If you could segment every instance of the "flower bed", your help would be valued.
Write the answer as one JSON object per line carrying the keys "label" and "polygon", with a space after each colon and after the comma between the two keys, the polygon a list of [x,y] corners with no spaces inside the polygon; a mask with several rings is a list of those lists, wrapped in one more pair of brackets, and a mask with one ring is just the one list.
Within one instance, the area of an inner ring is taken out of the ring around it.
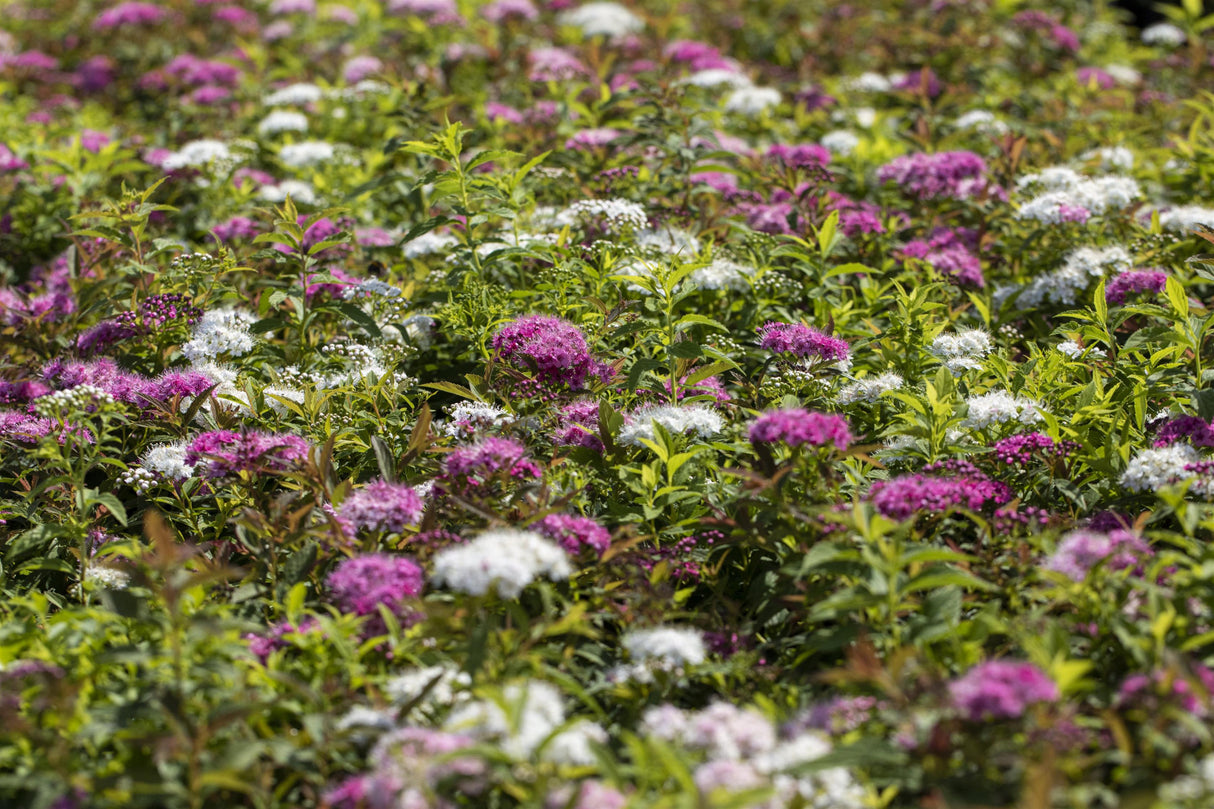
{"label": "flower bed", "polygon": [[1167,21],[1138,32],[1104,4],[926,0],[838,3],[317,0],[13,1],[0,26],[0,716],[0,805],[43,807],[530,807],[536,809],[998,807],[1207,807],[1214,802],[1214,347],[1207,353],[1214,285],[1213,65],[1198,2],[1166,9]]}

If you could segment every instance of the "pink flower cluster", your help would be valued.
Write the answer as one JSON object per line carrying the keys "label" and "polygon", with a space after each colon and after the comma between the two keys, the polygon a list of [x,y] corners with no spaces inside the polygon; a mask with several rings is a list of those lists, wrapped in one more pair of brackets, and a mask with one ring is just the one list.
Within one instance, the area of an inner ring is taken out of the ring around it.
{"label": "pink flower cluster", "polygon": [[167,12],[157,4],[144,2],[123,2],[98,14],[93,23],[94,30],[105,30],[138,25],[153,25],[162,22],[167,16]]}
{"label": "pink flower cluster", "polygon": [[1214,425],[1197,416],[1189,415],[1183,415],[1170,420],[1159,429],[1154,443],[1154,447],[1164,447],[1182,441],[1186,441],[1195,447],[1214,447]]}
{"label": "pink flower cluster", "polygon": [[841,450],[846,449],[853,440],[847,421],[841,416],[794,408],[770,411],[759,416],[749,427],[749,440],[755,444],[783,443],[793,447],[804,445],[819,447],[831,445]]}
{"label": "pink flower cluster", "polygon": [[1135,270],[1119,273],[1106,287],[1106,301],[1111,304],[1120,305],[1124,303],[1128,295],[1136,293],[1158,294],[1164,290],[1166,284],[1167,276],[1165,272],[1157,270]]}
{"label": "pink flower cluster", "polygon": [[1074,446],[1072,442],[1057,442],[1042,433],[1035,432],[1010,436],[992,444],[993,455],[999,463],[1022,466],[1028,464],[1036,454],[1047,458],[1065,456]]}
{"label": "pink flower cluster", "polygon": [[964,230],[950,230],[941,228],[934,231],[928,239],[912,240],[902,248],[902,255],[909,258],[920,259],[959,285],[984,288],[985,281],[979,258],[971,251],[976,241],[976,233]]}
{"label": "pink flower cluster", "polygon": [[222,430],[203,433],[195,437],[187,448],[184,461],[188,465],[195,466],[204,461],[203,475],[215,479],[238,475],[242,472],[269,473],[282,473],[298,468],[307,460],[310,447],[306,441],[298,436],[287,434],[268,434],[256,432],[238,432]]}
{"label": "pink flower cluster", "polygon": [[408,557],[377,553],[345,559],[331,572],[326,581],[334,603],[344,612],[362,616],[377,614],[379,605],[385,605],[394,615],[403,616],[406,602],[420,595],[424,585],[422,569]]}
{"label": "pink flower cluster", "polygon": [[759,328],[760,346],[777,354],[786,354],[805,359],[813,359],[830,362],[847,360],[849,353],[848,344],[843,340],[823,333],[805,325],[776,322],[770,322]]}
{"label": "pink flower cluster", "polygon": [[954,705],[965,719],[972,721],[995,719],[1015,719],[1021,717],[1030,704],[1057,701],[1060,695],[1056,684],[1041,670],[1032,664],[1021,662],[994,660],[977,665],[960,678],[950,684],[949,690]]}
{"label": "pink flower cluster", "polygon": [[586,549],[592,550],[600,558],[610,545],[611,539],[609,532],[592,519],[584,516],[565,514],[551,514],[531,526],[539,533],[555,542],[571,555],[576,556]]}
{"label": "pink flower cluster", "polygon": [[418,525],[424,510],[424,503],[415,489],[408,485],[376,480],[354,491],[342,502],[339,517],[353,532],[361,530],[399,533],[409,526]]}
{"label": "pink flower cluster", "polygon": [[[873,483],[869,492],[869,500],[881,515],[898,520],[905,520],[917,514],[941,513],[953,508],[965,508],[976,512],[989,505],[1002,505],[1012,500],[1012,493],[1006,484],[991,479],[967,462],[944,469],[934,464],[925,468],[925,473],[908,474]],[[938,471],[950,471],[954,474],[936,475]]]}
{"label": "pink flower cluster", "polygon": [[500,328],[490,340],[498,361],[529,375],[529,384],[519,385],[525,393],[545,395],[561,390],[578,391],[584,389],[588,378],[595,377],[605,381],[611,377],[610,367],[595,360],[590,352],[583,334],[577,327],[567,321],[549,316],[533,315],[519,319]]}
{"label": "pink flower cluster", "polygon": [[923,200],[948,198],[963,199],[979,196],[992,189],[985,178],[986,162],[978,155],[967,150],[935,153],[918,153],[900,156],[878,169],[877,177],[880,182],[895,182],[907,195]]}
{"label": "pink flower cluster", "polygon": [[1149,674],[1135,674],[1125,678],[1118,691],[1117,706],[1122,709],[1135,708],[1144,710],[1153,716],[1158,714],[1165,704],[1172,704],[1187,714],[1203,720],[1211,714],[1211,697],[1214,693],[1214,671],[1199,663],[1190,664],[1193,677],[1187,678],[1176,672],[1157,670]]}
{"label": "pink flower cluster", "polygon": [[[195,371],[167,371],[153,379],[120,369],[112,359],[100,358],[84,362],[65,363],[58,359],[43,368],[43,377],[59,389],[69,389],[84,384],[93,385],[121,402],[145,408],[152,402],[166,402],[180,396],[198,396],[215,385],[210,377]],[[37,395],[48,393],[49,389],[30,390]]]}
{"label": "pink flower cluster", "polygon": [[476,444],[457,448],[447,455],[444,462],[444,469],[440,477],[446,486],[458,494],[473,494],[488,481],[497,477],[505,477],[517,480],[534,480],[540,478],[542,474],[540,467],[528,457],[524,446],[511,438],[488,437]]}
{"label": "pink flower cluster", "polygon": [[1127,530],[1116,530],[1106,533],[1088,530],[1077,530],[1065,535],[1045,564],[1045,569],[1062,573],[1074,581],[1083,581],[1092,568],[1101,563],[1109,570],[1116,571],[1130,569],[1137,575],[1142,575],[1142,564],[1153,555],[1153,551],[1139,535]]}

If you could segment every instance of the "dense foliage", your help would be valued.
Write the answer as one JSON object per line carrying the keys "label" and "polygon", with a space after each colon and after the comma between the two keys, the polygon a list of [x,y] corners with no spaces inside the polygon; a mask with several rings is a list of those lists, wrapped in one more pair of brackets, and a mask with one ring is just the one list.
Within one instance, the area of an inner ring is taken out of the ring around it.
{"label": "dense foliage", "polygon": [[641,0],[627,4],[565,0],[8,0],[0,30],[0,805],[39,807],[525,807],[542,808],[1210,807],[1214,797],[1214,367],[1214,269],[1214,130],[1212,18],[1190,1],[1139,33],[1103,2],[1012,0]]}

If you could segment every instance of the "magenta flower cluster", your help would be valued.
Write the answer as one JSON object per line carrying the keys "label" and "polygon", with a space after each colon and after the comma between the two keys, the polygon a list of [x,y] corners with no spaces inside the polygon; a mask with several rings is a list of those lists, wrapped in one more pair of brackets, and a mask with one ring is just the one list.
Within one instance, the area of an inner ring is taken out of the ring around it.
{"label": "magenta flower cluster", "polygon": [[[991,479],[968,463],[961,463],[950,469],[925,467],[925,473],[907,474],[874,483],[869,490],[869,499],[879,513],[892,519],[905,520],[918,514],[940,513],[953,508],[963,508],[978,512],[988,505],[1002,505],[1012,500],[1012,492],[1006,484]],[[938,471],[950,471],[954,474],[936,475]]]}
{"label": "magenta flower cluster", "polygon": [[1144,562],[1153,556],[1153,551],[1140,536],[1130,531],[1118,529],[1106,533],[1089,530],[1074,531],[1065,535],[1045,564],[1045,569],[1062,573],[1074,581],[1083,581],[1091,570],[1099,564],[1104,563],[1105,568],[1114,571],[1130,569],[1137,575],[1142,576]]}
{"label": "magenta flower cluster", "polygon": [[1003,464],[1021,466],[1027,465],[1034,457],[1061,457],[1067,455],[1074,446],[1072,442],[1058,442],[1043,433],[1035,432],[1015,435],[996,441],[992,446],[992,454],[997,461]]}
{"label": "magenta flower cluster", "polygon": [[1164,447],[1182,441],[1186,441],[1196,447],[1214,447],[1214,425],[1197,416],[1185,415],[1169,420],[1159,429],[1154,443],[1154,447]]}
{"label": "magenta flower cluster", "polygon": [[123,2],[98,14],[93,23],[93,28],[98,31],[138,25],[153,25],[162,22],[167,16],[166,10],[153,3],[141,2]]}
{"label": "magenta flower cluster", "polygon": [[1080,50],[1080,42],[1078,36],[1070,29],[1061,23],[1054,15],[1038,10],[1028,10],[1017,13],[1012,19],[1012,23],[1025,30],[1035,32],[1041,35],[1055,47],[1064,51],[1074,53]]}
{"label": "magenta flower cluster", "polygon": [[[152,402],[166,402],[180,396],[199,396],[215,384],[210,377],[195,371],[167,371],[153,379],[120,369],[112,359],[101,358],[85,362],[66,363],[58,359],[43,368],[43,377],[59,389],[69,389],[85,384],[93,385],[121,402],[145,408]],[[49,392],[49,389],[30,389],[39,396]]]}
{"label": "magenta flower cluster", "polygon": [[414,488],[408,485],[376,480],[354,491],[342,502],[338,518],[354,532],[361,530],[400,533],[407,527],[418,525],[425,507],[422,499]]}
{"label": "magenta flower cluster", "polygon": [[531,526],[540,534],[554,541],[570,554],[576,556],[586,549],[592,550],[600,558],[610,545],[611,539],[609,532],[591,518],[578,515],[562,514],[551,514]]}
{"label": "magenta flower cluster", "polygon": [[1167,274],[1157,270],[1134,270],[1121,273],[1112,279],[1106,287],[1106,301],[1111,304],[1122,305],[1130,294],[1142,293],[1157,294],[1164,290],[1167,279]]}
{"label": "magenta flower cluster", "polygon": [[423,570],[409,558],[390,554],[374,553],[346,559],[330,573],[326,581],[333,601],[343,612],[362,616],[377,614],[379,605],[384,605],[395,615],[404,616],[406,602],[420,595],[424,585]]}
{"label": "magenta flower cluster", "polygon": [[446,456],[441,477],[445,485],[457,493],[464,494],[473,493],[491,479],[505,477],[517,480],[535,480],[542,476],[541,468],[527,456],[526,447],[511,438],[488,437],[473,445],[456,448]]}
{"label": "magenta flower cluster", "polygon": [[1132,707],[1147,711],[1150,715],[1155,715],[1167,704],[1173,705],[1189,715],[1204,719],[1211,714],[1211,697],[1214,693],[1214,671],[1199,663],[1192,663],[1189,667],[1193,673],[1191,679],[1176,672],[1157,670],[1149,674],[1133,674],[1124,680],[1118,690],[1117,706],[1123,710]]}
{"label": "magenta flower cluster", "polygon": [[823,169],[830,161],[831,156],[829,150],[818,144],[778,144],[773,144],[767,149],[766,156],[769,160],[777,162],[790,169],[810,170],[810,171]]}
{"label": "magenta flower cluster", "polygon": [[605,449],[599,434],[599,402],[589,399],[578,399],[562,407],[559,413],[559,420],[556,435],[557,445],[585,447],[600,452]]}
{"label": "magenta flower cluster", "polygon": [[531,385],[521,385],[525,393],[549,393],[560,390],[580,391],[584,389],[588,378],[610,379],[610,367],[600,363],[591,355],[584,336],[578,328],[567,321],[554,317],[533,314],[500,327],[491,340],[498,361],[530,376]]}
{"label": "magenta flower cluster", "polygon": [[843,340],[823,333],[806,325],[775,322],[765,323],[758,331],[760,336],[759,346],[777,354],[786,354],[805,359],[813,359],[830,362],[847,360],[849,353],[849,345]]}
{"label": "magenta flower cluster", "polygon": [[989,189],[985,177],[986,163],[978,154],[966,151],[933,153],[917,153],[898,157],[878,169],[877,177],[880,182],[894,182],[909,196],[923,200],[950,198],[955,199],[966,199],[981,195]]}
{"label": "magenta flower cluster", "polygon": [[285,621],[273,626],[264,634],[249,633],[244,636],[249,646],[250,651],[259,658],[264,666],[272,652],[289,647],[287,636],[303,634],[319,629],[319,623],[314,619],[309,618],[300,623],[298,627]]}
{"label": "magenta flower cluster", "polygon": [[831,446],[844,451],[852,442],[853,438],[846,420],[840,416],[794,408],[770,411],[759,416],[749,427],[749,440],[755,444],[766,444],[783,443],[791,447],[806,445],[817,447]]}
{"label": "magenta flower cluster", "polygon": [[1057,701],[1060,697],[1057,685],[1041,670],[1030,663],[996,660],[979,664],[950,684],[949,689],[953,704],[964,718],[972,722],[994,719],[1015,719],[1021,717],[1029,706],[1036,703]]}
{"label": "magenta flower cluster", "polygon": [[977,235],[965,230],[936,229],[927,240],[912,240],[903,247],[901,252],[906,257],[922,260],[943,275],[959,285],[984,288],[985,281],[979,258],[971,251]]}
{"label": "magenta flower cluster", "polygon": [[261,473],[280,473],[296,469],[307,460],[310,447],[306,441],[298,436],[287,434],[268,434],[256,432],[238,432],[222,430],[202,433],[194,438],[187,448],[184,461],[188,465],[197,467],[201,462],[203,476],[215,479],[237,476],[242,472]]}

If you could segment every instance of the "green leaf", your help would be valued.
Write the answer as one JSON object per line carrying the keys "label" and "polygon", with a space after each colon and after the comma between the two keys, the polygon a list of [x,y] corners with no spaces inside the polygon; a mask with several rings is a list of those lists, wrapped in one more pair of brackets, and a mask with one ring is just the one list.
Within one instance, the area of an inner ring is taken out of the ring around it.
{"label": "green leaf", "polygon": [[339,303],[337,308],[351,320],[363,328],[367,333],[376,338],[382,336],[382,333],[374,318],[369,315],[359,307],[347,302]]}
{"label": "green leaf", "polygon": [[428,383],[421,386],[453,394],[473,401],[480,401],[480,398],[474,392],[467,388],[451,382]]}
{"label": "green leaf", "polygon": [[1173,276],[1169,276],[1166,281],[1165,290],[1166,296],[1173,310],[1176,312],[1180,319],[1187,319],[1189,314],[1189,306],[1188,297],[1182,284]]}
{"label": "green leaf", "polygon": [[941,569],[937,568],[923,573],[912,578],[904,588],[904,592],[908,593],[939,588],[949,586],[956,586],[968,589],[981,590],[989,592],[999,590],[996,586],[969,573],[955,569]]}

